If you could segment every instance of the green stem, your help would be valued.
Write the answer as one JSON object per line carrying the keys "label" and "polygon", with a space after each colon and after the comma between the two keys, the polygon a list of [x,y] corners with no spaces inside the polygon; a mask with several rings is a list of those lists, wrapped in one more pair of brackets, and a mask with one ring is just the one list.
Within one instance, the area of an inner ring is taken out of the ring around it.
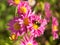
{"label": "green stem", "polygon": [[16,17],[17,15],[17,8],[16,6],[15,15]]}

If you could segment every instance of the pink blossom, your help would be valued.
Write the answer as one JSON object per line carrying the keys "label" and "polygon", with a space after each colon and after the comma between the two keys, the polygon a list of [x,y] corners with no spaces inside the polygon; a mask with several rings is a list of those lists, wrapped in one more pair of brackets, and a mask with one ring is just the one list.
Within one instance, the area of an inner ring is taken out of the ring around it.
{"label": "pink blossom", "polygon": [[52,31],[58,31],[58,21],[56,17],[52,17]]}
{"label": "pink blossom", "polygon": [[37,40],[34,40],[32,36],[30,36],[26,35],[26,37],[25,35],[21,41],[20,40],[20,45],[37,45],[39,44],[35,41]]}
{"label": "pink blossom", "polygon": [[31,12],[31,8],[28,3],[27,1],[23,1],[25,2],[20,2],[20,3],[17,8],[18,8],[17,14],[18,13],[19,15],[23,15],[23,16],[27,15]]}
{"label": "pink blossom", "polygon": [[8,24],[9,28],[7,29],[11,31],[11,33],[14,33],[18,35],[22,35],[26,32],[25,31],[23,27],[24,26],[18,23],[20,22],[16,20],[20,19],[16,17],[14,19],[10,20],[10,22]]}
{"label": "pink blossom", "polygon": [[52,32],[53,38],[54,40],[58,38],[58,32],[57,34],[58,30],[58,22],[56,17],[52,17]]}
{"label": "pink blossom", "polygon": [[20,22],[18,23],[24,26],[22,28],[27,32],[31,26],[32,20],[31,22],[32,18],[31,20],[32,14],[27,14],[29,15],[21,16],[22,17],[17,20],[18,21]]}
{"label": "pink blossom", "polygon": [[45,10],[45,13],[47,21],[49,22],[51,15],[50,5],[47,1],[45,4],[45,8],[44,6]]}
{"label": "pink blossom", "polygon": [[58,39],[58,36],[57,31],[53,31],[55,32],[52,32],[53,38],[53,40]]}
{"label": "pink blossom", "polygon": [[47,23],[46,19],[41,19],[40,16],[36,15],[34,15],[30,18],[32,19],[32,23],[29,25],[31,25],[30,29],[31,35],[33,35],[35,37],[42,35],[44,33],[45,27],[47,24]]}

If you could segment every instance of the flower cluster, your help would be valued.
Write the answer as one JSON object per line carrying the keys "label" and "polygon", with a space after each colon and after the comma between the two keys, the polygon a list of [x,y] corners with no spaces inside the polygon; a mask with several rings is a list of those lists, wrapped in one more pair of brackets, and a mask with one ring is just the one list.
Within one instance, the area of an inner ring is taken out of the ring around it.
{"label": "flower cluster", "polygon": [[[20,42],[20,45],[38,45],[38,43],[36,42],[37,41],[33,39],[37,37],[38,37],[44,34],[45,28],[46,30],[46,26],[48,22],[49,21],[50,21],[51,14],[50,11],[50,4],[49,3],[45,3],[45,13],[46,17],[42,18],[41,19],[41,15],[38,15],[32,12],[31,6],[29,5],[28,1],[16,0],[8,0],[9,4],[17,7],[17,12],[18,16],[17,17],[15,16],[8,24],[9,28],[7,29],[11,31],[11,36],[9,37],[11,40],[15,40],[19,37],[17,36],[24,36]],[[58,24],[56,23],[58,23],[55,18],[56,17],[51,17],[53,18],[52,21],[52,31],[54,34],[53,33],[54,39],[59,37],[57,35],[55,32],[57,32],[57,28]],[[31,0],[31,1],[32,1],[33,0]],[[31,34],[28,34],[29,33]],[[55,37],[55,35],[56,35],[56,36]]]}

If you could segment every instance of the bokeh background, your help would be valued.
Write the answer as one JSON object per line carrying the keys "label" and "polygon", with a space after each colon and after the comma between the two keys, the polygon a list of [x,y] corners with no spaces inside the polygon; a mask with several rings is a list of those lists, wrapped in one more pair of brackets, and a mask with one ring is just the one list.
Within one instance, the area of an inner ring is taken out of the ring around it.
{"label": "bokeh background", "polygon": [[[52,14],[54,16],[58,18],[58,22],[59,24],[58,28],[59,32],[58,31],[59,38],[55,40],[53,40],[53,38],[51,34],[51,24],[52,24],[50,20],[50,22],[47,26],[47,28],[45,32],[43,33],[45,34],[40,37],[36,38],[36,39],[39,43],[39,45],[60,45],[60,0],[35,0],[37,1],[36,5],[31,9],[37,10],[36,11],[37,14],[39,12],[44,13],[44,9],[43,8],[44,2],[49,2],[51,6]],[[15,7],[13,6],[9,6],[8,2],[6,1],[8,0],[0,0],[0,45],[18,45],[19,44],[19,40],[18,40],[15,42],[14,42],[9,39],[10,33],[9,29],[8,31],[7,28],[8,27],[7,24],[9,21],[10,20],[14,17],[15,11]],[[44,16],[44,15],[43,14],[43,16]]]}

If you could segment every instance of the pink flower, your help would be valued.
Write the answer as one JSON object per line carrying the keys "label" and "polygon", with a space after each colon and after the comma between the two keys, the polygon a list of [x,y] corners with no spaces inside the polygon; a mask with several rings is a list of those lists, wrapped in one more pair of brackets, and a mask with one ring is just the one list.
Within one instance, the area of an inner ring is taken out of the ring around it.
{"label": "pink flower", "polygon": [[45,11],[51,10],[50,9],[50,4],[47,2],[45,2]]}
{"label": "pink flower", "polygon": [[30,36],[24,36],[22,40],[20,42],[22,43],[19,45],[38,45],[38,43],[34,40],[32,36],[28,37]]}
{"label": "pink flower", "polygon": [[16,20],[20,19],[16,17],[15,18],[11,20],[8,24],[9,28],[7,29],[11,31],[11,33],[14,33],[18,35],[22,35],[26,32],[25,31],[23,27],[24,26],[18,23],[20,22]]}
{"label": "pink flower", "polygon": [[20,22],[18,23],[24,26],[22,28],[27,32],[31,26],[31,24],[30,26],[32,14],[27,14],[29,15],[21,16],[22,17],[17,20],[18,21]]}
{"label": "pink flower", "polygon": [[54,31],[53,33],[52,31],[53,39],[53,40],[58,39],[58,35],[56,31]]}
{"label": "pink flower", "polygon": [[20,4],[18,6],[18,13],[19,15],[23,15],[23,16],[27,15],[31,12],[31,8],[28,3],[27,1],[23,1],[25,2],[20,2]]}
{"label": "pink flower", "polygon": [[58,31],[58,22],[56,17],[52,17],[52,31]]}
{"label": "pink flower", "polygon": [[52,32],[53,38],[54,40],[58,38],[58,33],[57,35],[58,29],[58,22],[56,17],[52,17]]}
{"label": "pink flower", "polygon": [[18,5],[21,1],[22,0],[8,0],[9,5],[14,5],[14,6]]}
{"label": "pink flower", "polygon": [[47,21],[49,22],[51,15],[50,5],[47,1],[45,4],[45,8],[44,6],[45,10],[45,13]]}
{"label": "pink flower", "polygon": [[35,37],[42,35],[44,33],[45,27],[47,23],[46,19],[41,19],[40,16],[36,15],[34,15],[31,17],[32,23],[29,25],[31,25],[30,29],[31,35],[33,35]]}

